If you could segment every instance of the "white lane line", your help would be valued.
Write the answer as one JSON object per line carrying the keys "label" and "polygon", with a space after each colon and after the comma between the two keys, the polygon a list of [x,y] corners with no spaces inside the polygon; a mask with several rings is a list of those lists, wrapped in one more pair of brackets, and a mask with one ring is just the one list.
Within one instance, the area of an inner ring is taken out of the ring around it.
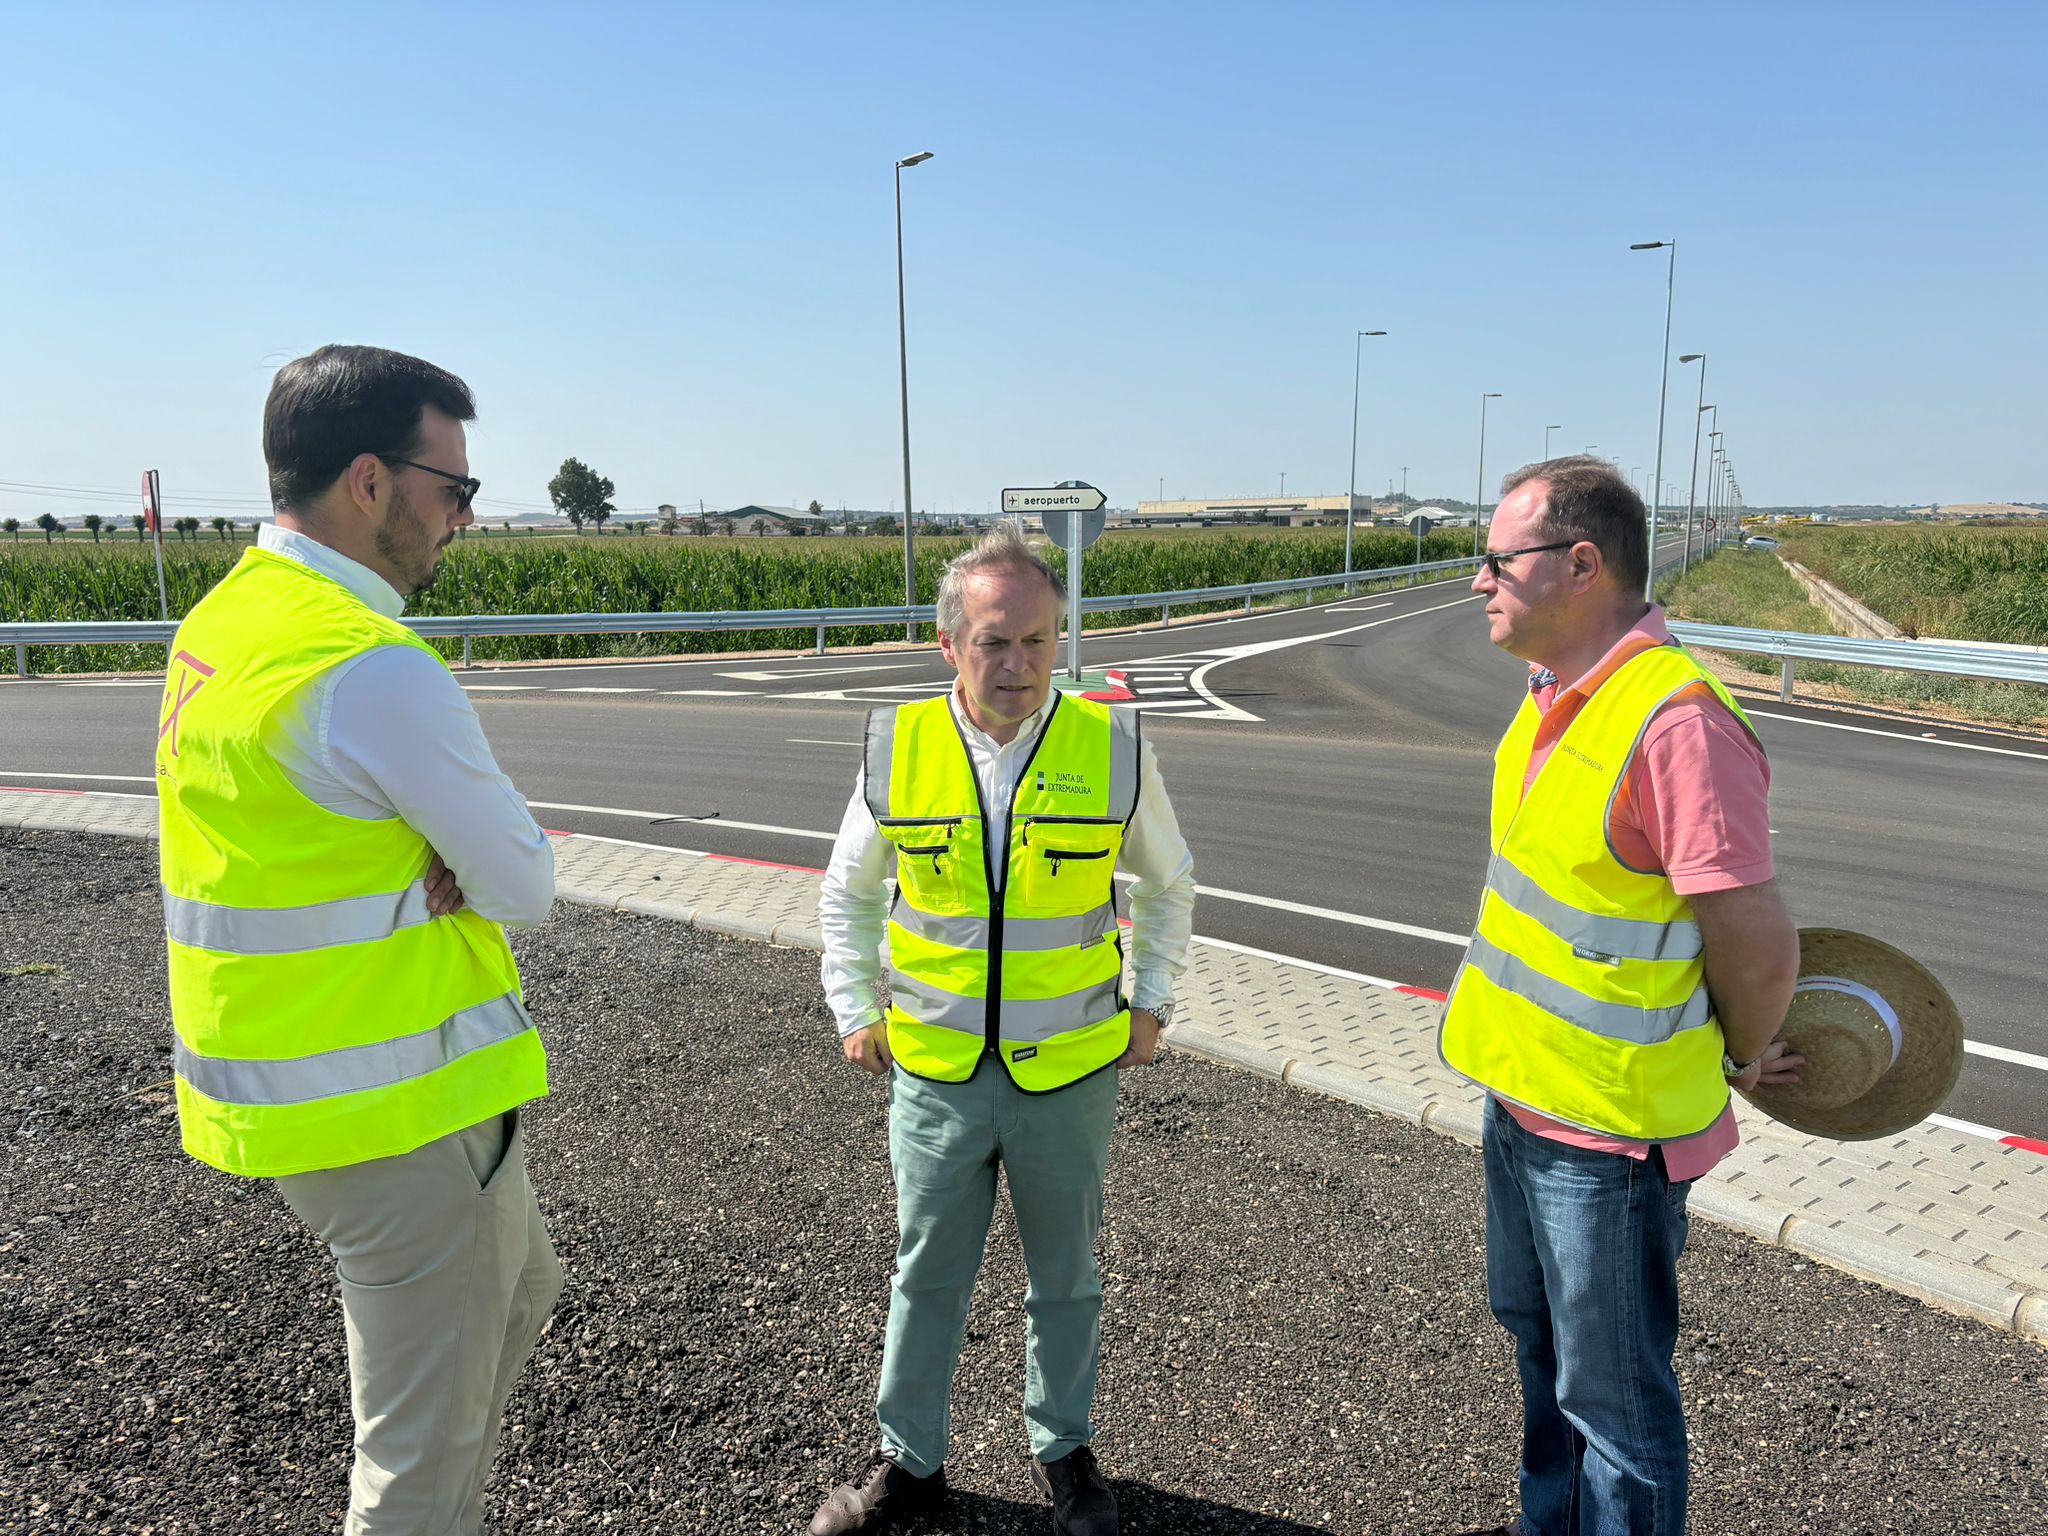
{"label": "white lane line", "polygon": [[157,678],[131,680],[127,679],[84,681],[63,683],[59,686],[85,688],[163,688],[162,680]]}
{"label": "white lane line", "polygon": [[580,686],[550,690],[565,693],[602,694],[634,694],[655,692],[654,688],[642,687]]}
{"label": "white lane line", "polygon": [[1361,604],[1352,604],[1328,607],[1324,611],[1332,613],[1350,613],[1375,611],[1393,606],[1391,601],[1377,603]]}
{"label": "white lane line", "polygon": [[1463,949],[1469,941],[1471,935],[1434,929],[1275,898],[1266,897],[1198,884],[1195,888],[1200,895],[1243,903],[1440,942]]}
{"label": "white lane line", "polygon": [[0,770],[0,779],[34,779],[97,782],[117,782],[154,783],[154,777],[149,775],[58,773]]}
{"label": "white lane line", "polygon": [[[836,840],[837,831],[815,831],[770,824],[761,824],[712,816],[699,819],[670,811],[632,809],[573,803],[527,801],[529,807],[538,810],[561,810],[647,821],[669,820],[684,817],[688,824],[714,828],[726,828],[821,840],[829,842]],[[683,819],[676,824],[686,824]]]}
{"label": "white lane line", "polygon": [[1831,721],[1816,720],[1764,710],[1750,708],[1745,711],[1751,716],[1889,738],[1912,744],[1944,747],[2020,757],[2040,761],[2048,761],[2048,754],[1965,742],[1952,741]]}
{"label": "white lane line", "polygon": [[795,744],[812,744],[839,747],[862,747],[864,743],[808,738],[785,738],[789,742]]}
{"label": "white lane line", "polygon": [[540,685],[506,685],[462,684],[464,691],[490,692],[543,691]]}
{"label": "white lane line", "polygon": [[2048,1072],[2048,1057],[1991,1045],[1966,1038],[1964,1046],[1966,1053]]}
{"label": "white lane line", "polygon": [[662,690],[662,696],[703,696],[726,697],[749,697],[758,695],[759,690],[745,690],[709,688],[698,689]]}
{"label": "white lane line", "polygon": [[929,665],[924,662],[904,662],[853,666],[806,668],[793,671],[760,670],[719,672],[719,676],[748,681],[775,681],[887,670],[902,670]]}

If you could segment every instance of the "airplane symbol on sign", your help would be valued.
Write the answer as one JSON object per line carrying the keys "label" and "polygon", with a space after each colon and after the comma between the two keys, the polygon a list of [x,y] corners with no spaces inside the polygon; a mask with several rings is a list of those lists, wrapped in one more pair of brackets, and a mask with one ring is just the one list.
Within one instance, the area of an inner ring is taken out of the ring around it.
{"label": "airplane symbol on sign", "polygon": [[184,671],[173,671],[168,681],[166,693],[170,700],[167,712],[160,726],[159,741],[169,734],[171,754],[175,757],[179,755],[178,734],[179,718],[183,708],[215,673],[214,669],[182,649],[172,658],[174,670],[182,664]]}

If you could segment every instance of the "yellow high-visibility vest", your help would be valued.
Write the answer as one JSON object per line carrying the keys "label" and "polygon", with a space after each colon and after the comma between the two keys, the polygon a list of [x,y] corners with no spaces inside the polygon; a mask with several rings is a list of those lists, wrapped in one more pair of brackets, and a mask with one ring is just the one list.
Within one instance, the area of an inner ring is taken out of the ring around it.
{"label": "yellow high-visibility vest", "polygon": [[518,972],[501,926],[468,910],[429,918],[423,877],[430,855],[426,839],[400,819],[360,820],[318,806],[293,785],[269,750],[280,709],[328,668],[373,648],[403,643],[436,654],[403,625],[375,613],[336,582],[276,553],[254,548],[185,618],[172,645],[156,752],[177,1100],[185,1151],[214,1167],[245,1176],[280,1176],[401,1154],[547,1093],[544,1050],[522,1003]]}
{"label": "yellow high-visibility vest", "polygon": [[[864,795],[882,834],[895,848],[898,888],[889,919],[892,1001],[887,1018],[888,1043],[896,1064],[915,1075],[945,1082],[967,1081],[994,1054],[1021,1090],[1043,1093],[1067,1086],[1112,1064],[1129,1046],[1129,1009],[1122,992],[1124,954],[1111,877],[1138,794],[1140,754],[1137,717],[1055,691],[1009,806],[984,806],[978,779],[948,696],[874,712],[865,740]],[[994,895],[996,860],[1003,861],[1002,890]]]}
{"label": "yellow high-visibility vest", "polygon": [[1712,1126],[1728,1101],[1722,1033],[1705,987],[1702,936],[1689,904],[1663,873],[1638,871],[1622,863],[1609,841],[1610,809],[1632,757],[1659,706],[1703,682],[1754,736],[1745,714],[1721,684],[1677,644],[1668,644],[1639,652],[1598,685],[1523,794],[1541,711],[1527,698],[1496,752],[1491,821],[1492,856],[1477,923],[1447,1003],[1440,1035],[1440,1055],[1454,1070],[1505,1099],[1582,1129],[1645,1143],[1683,1138]]}

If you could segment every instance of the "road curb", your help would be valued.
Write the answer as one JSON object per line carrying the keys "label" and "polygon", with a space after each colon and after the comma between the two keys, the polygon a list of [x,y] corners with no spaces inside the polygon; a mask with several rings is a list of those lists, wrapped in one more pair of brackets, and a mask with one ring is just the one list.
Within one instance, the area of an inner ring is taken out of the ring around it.
{"label": "road curb", "polygon": [[[2048,1347],[2048,1287],[1922,1254],[1884,1231],[1856,1225],[1853,1217],[1832,1223],[1786,1200],[1748,1194],[1759,1182],[1748,1177],[1737,1183],[1703,1179],[1693,1190],[1692,1210],[1709,1219],[1920,1301]],[[1350,1064],[1308,1061],[1222,1033],[1203,1021],[1185,1017],[1168,1035],[1168,1047],[1210,1062],[1252,1072],[1478,1145],[1484,1101],[1478,1093],[1453,1096],[1378,1078]],[[722,909],[713,899],[701,902],[620,891],[620,884],[578,885],[573,878],[556,888],[564,902],[673,921],[723,936],[819,951],[823,942],[816,923],[782,913],[773,917]],[[138,799],[0,794],[0,827],[77,832],[151,841],[157,834],[155,807]]]}

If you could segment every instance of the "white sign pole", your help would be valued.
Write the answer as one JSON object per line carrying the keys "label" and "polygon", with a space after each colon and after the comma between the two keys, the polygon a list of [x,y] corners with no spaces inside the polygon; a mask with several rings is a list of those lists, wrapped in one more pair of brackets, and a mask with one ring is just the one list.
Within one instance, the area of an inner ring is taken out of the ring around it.
{"label": "white sign pole", "polygon": [[1067,572],[1068,596],[1068,669],[1070,680],[1078,684],[1082,677],[1080,643],[1082,616],[1081,602],[1082,578],[1083,515],[1076,510],[1068,515],[1068,549]]}
{"label": "white sign pole", "polygon": [[147,525],[153,537],[161,619],[168,622],[168,610],[164,571],[161,498],[158,472],[152,469],[145,472],[143,488],[144,507]]}

